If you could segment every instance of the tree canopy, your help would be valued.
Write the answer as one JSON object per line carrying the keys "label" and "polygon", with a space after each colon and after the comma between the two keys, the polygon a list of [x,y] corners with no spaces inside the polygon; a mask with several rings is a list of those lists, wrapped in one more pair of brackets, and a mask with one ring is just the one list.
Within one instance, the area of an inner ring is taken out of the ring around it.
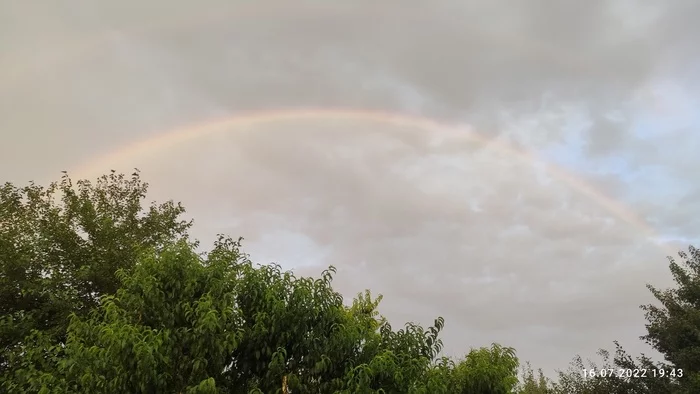
{"label": "tree canopy", "polygon": [[139,254],[150,248],[160,248],[169,243],[185,239],[191,223],[180,219],[184,207],[170,201],[144,208],[143,203],[148,185],[141,181],[138,171],[129,178],[114,172],[99,178],[95,184],[83,179],[74,183],[66,174],[61,180],[44,187],[31,183],[27,186],[20,187],[7,183],[0,187],[0,372],[8,367],[8,357],[33,329],[59,340],[64,340],[71,314],[86,315],[99,304],[100,297],[115,293],[120,284],[116,274],[119,269],[129,270],[136,264]]}
{"label": "tree canopy", "polygon": [[[615,393],[700,393],[700,254],[692,246],[689,254],[681,253],[682,265],[671,259],[671,271],[680,287],[663,291],[649,287],[661,304],[644,306],[649,324],[646,340],[667,357],[663,364],[645,356],[631,357],[618,344],[613,356],[601,350],[602,366],[585,365],[579,356],[554,382],[520,362],[514,349],[497,344],[469,350],[458,360],[441,356],[444,320],[440,317],[428,328],[410,322],[395,330],[378,310],[382,298],[365,291],[348,303],[332,286],[335,269],[331,266],[317,277],[299,277],[275,264],[255,265],[242,250],[241,242],[219,234],[211,249],[202,253],[187,232],[192,222],[181,219],[185,209],[172,201],[144,205],[148,187],[136,172],[129,177],[111,172],[93,183],[83,180],[74,182],[67,176],[45,188],[34,184],[20,187],[7,183],[0,191],[0,389],[12,393],[450,393],[476,394]],[[646,378],[585,377],[581,371],[588,368],[663,368],[684,373]]]}

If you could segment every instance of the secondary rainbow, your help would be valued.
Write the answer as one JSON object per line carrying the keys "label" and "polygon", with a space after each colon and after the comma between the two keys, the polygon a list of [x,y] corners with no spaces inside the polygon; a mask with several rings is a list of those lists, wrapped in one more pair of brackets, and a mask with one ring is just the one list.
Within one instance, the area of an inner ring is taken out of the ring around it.
{"label": "secondary rainbow", "polygon": [[[117,163],[124,163],[135,157],[163,150],[213,134],[235,132],[243,127],[300,120],[349,120],[373,122],[389,125],[411,127],[433,132],[457,132],[466,139],[481,143],[486,143],[505,153],[530,165],[543,161],[532,154],[503,141],[487,138],[468,127],[461,127],[445,124],[428,118],[382,111],[366,110],[309,108],[311,109],[292,109],[249,112],[161,133],[153,137],[126,146],[109,154],[98,157],[70,172],[80,178],[89,178],[109,170]],[[560,168],[547,164],[546,169],[553,178],[563,182],[577,192],[585,196],[618,218],[632,225],[649,236],[655,235],[654,229],[632,211],[619,202],[609,197],[586,182]]]}
{"label": "secondary rainbow", "polygon": [[[262,19],[275,14],[280,15],[291,14],[299,9],[298,4],[277,4],[273,6],[251,2],[226,10],[200,10],[200,14],[186,13],[175,13],[175,17],[169,14],[159,13],[156,19],[149,19],[145,25],[131,25],[121,26],[96,35],[85,35],[60,44],[61,53],[32,61],[23,61],[23,53],[15,53],[12,58],[14,62],[7,63],[0,72],[0,88],[5,90],[24,89],[27,83],[31,83],[36,75],[51,69],[53,74],[60,70],[65,70],[78,63],[90,63],[90,56],[95,56],[96,51],[103,50],[124,36],[138,37],[149,34],[171,34],[187,32],[203,26],[235,24],[237,20],[251,20]],[[554,48],[538,40],[529,39],[527,36],[513,32],[495,30],[491,31],[483,31],[476,29],[469,33],[492,40],[495,45],[510,48],[513,53],[519,53],[526,57],[537,55],[546,57],[549,63],[558,64],[573,70],[585,70],[591,67],[590,60],[573,51],[560,53],[567,48]],[[338,16],[350,11],[347,5],[340,2],[316,3],[312,9],[316,12],[327,11],[335,11]],[[393,13],[393,5],[386,3],[372,5],[372,12],[376,14],[380,11],[389,11]],[[36,56],[37,51],[27,49],[30,59]],[[326,18],[322,14],[317,18]],[[165,15],[173,19],[164,19]]]}

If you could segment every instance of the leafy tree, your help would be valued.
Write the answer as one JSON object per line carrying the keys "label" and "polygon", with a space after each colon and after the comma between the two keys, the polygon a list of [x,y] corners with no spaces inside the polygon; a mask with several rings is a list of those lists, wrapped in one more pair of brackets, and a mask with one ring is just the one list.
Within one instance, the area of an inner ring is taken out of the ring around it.
{"label": "leafy tree", "polygon": [[376,311],[382,296],[373,299],[369,291],[359,295],[348,308],[343,302],[343,297],[332,288],[333,266],[322,273],[321,278],[299,278],[275,265],[255,267],[249,265],[244,268],[237,298],[243,319],[243,336],[239,347],[233,352],[234,366],[228,376],[231,387],[242,387],[263,392],[273,392],[280,387],[279,383],[285,380],[292,392],[327,393],[357,393],[370,392],[401,393],[440,392],[441,375],[433,371],[432,363],[442,344],[437,337],[445,321],[439,318],[434,326],[425,331],[419,325],[409,324],[401,330],[393,331],[389,323]]}
{"label": "leafy tree", "polygon": [[65,343],[59,343],[37,330],[21,344],[22,358],[16,361],[20,366],[2,387],[11,392],[102,393],[141,392],[240,393],[278,393],[285,383],[292,392],[327,393],[505,393],[512,387],[517,360],[512,350],[498,346],[474,350],[456,366],[447,358],[435,359],[441,347],[438,335],[444,321],[440,318],[427,331],[412,323],[395,332],[376,312],[378,301],[367,293],[358,297],[351,306],[344,306],[340,295],[331,289],[332,269],[325,271],[320,279],[298,278],[274,265],[254,267],[238,249],[239,243],[222,237],[211,253],[200,257],[184,242],[156,251],[144,252],[133,270],[121,269],[117,275],[122,284],[116,294],[103,297],[101,304],[85,318],[73,314]]}
{"label": "leafy tree", "polygon": [[518,382],[518,374],[519,361],[513,348],[503,347],[497,344],[493,344],[489,349],[485,347],[471,350],[464,359],[457,364],[454,369],[451,393],[476,394],[504,394],[513,392]]}
{"label": "leafy tree", "polygon": [[[650,285],[646,285],[661,305],[642,305],[647,321],[646,327],[648,334],[641,338],[665,356],[666,362],[656,362],[643,354],[635,359],[626,353],[619,343],[615,342],[616,350],[612,361],[607,351],[599,350],[604,362],[601,368],[592,363],[586,366],[578,356],[567,371],[559,373],[559,380],[555,386],[556,391],[564,393],[646,393],[653,394],[676,393],[700,393],[700,250],[690,245],[689,253],[679,252],[682,265],[669,256],[669,267],[678,288],[660,290]],[[612,370],[616,376],[618,370],[647,370],[646,376],[634,378],[606,377],[584,378],[581,372],[585,369],[599,370],[602,368]],[[665,376],[654,376],[653,371],[665,370]]]}
{"label": "leafy tree", "polygon": [[515,393],[520,394],[553,394],[554,392],[550,379],[546,378],[542,369],[538,369],[536,376],[530,363],[526,362],[525,366],[523,366],[519,383]]}
{"label": "leafy tree", "polygon": [[45,189],[32,184],[22,189],[7,183],[0,191],[0,247],[0,287],[2,351],[1,390],[16,393],[140,393],[163,392],[215,393],[458,393],[509,393],[517,383],[518,360],[513,349],[497,345],[473,350],[458,362],[439,356],[443,344],[438,336],[445,323],[440,317],[427,329],[410,322],[397,331],[377,311],[382,296],[374,298],[368,291],[358,295],[349,306],[332,287],[333,266],[316,278],[298,277],[276,265],[254,265],[240,249],[240,242],[220,236],[210,253],[195,253],[197,243],[189,240],[186,232],[191,223],[178,220],[184,209],[170,202],[141,209],[147,186],[135,172],[130,179],[112,172],[94,184],[80,180],[75,188],[68,176]]}
{"label": "leafy tree", "polygon": [[669,256],[670,270],[678,287],[672,289],[660,290],[650,285],[647,286],[661,305],[646,305],[642,306],[648,322],[646,326],[648,334],[642,337],[646,342],[662,353],[672,366],[683,371],[683,376],[678,379],[684,392],[693,393],[700,393],[700,250],[690,245],[688,254],[682,251],[678,253],[682,261],[682,265]]}
{"label": "leafy tree", "polygon": [[[34,337],[34,342],[24,347],[25,369],[18,371],[6,388],[12,392],[117,393],[189,392],[215,393],[231,360],[231,353],[240,343],[242,336],[242,318],[235,299],[237,282],[228,279],[237,274],[236,265],[215,260],[202,264],[199,256],[181,243],[158,254],[145,254],[131,276],[122,268],[117,275],[122,279],[123,285],[115,295],[104,296],[100,306],[85,319],[73,315],[65,346],[55,345],[46,350],[46,344],[39,334]],[[33,367],[41,364],[42,370]],[[47,357],[54,362],[46,362]]]}
{"label": "leafy tree", "polygon": [[[603,364],[597,364],[591,361],[584,363],[580,356],[576,356],[566,371],[558,371],[559,379],[553,386],[553,392],[564,394],[602,394],[606,393],[615,394],[664,394],[678,392],[670,375],[662,377],[653,375],[650,370],[657,369],[669,370],[669,366],[655,362],[643,354],[635,359],[626,352],[619,343],[615,340],[616,351],[611,360],[610,354],[607,350],[601,349],[597,352],[602,358]],[[622,370],[648,370],[647,376],[628,377],[618,372]],[[585,371],[595,371],[595,376],[585,373]],[[606,371],[605,376],[601,376],[600,371]]]}
{"label": "leafy tree", "polygon": [[185,238],[191,224],[180,219],[184,209],[171,201],[160,204],[153,203],[147,210],[142,205],[149,185],[141,181],[137,170],[130,178],[112,172],[98,179],[95,184],[83,179],[74,184],[66,173],[61,180],[44,188],[33,183],[21,188],[9,183],[0,186],[0,374],[12,367],[8,363],[10,355],[34,329],[55,338],[64,339],[71,312],[85,317],[98,304],[101,296],[114,293],[120,285],[115,273],[120,269],[131,269],[142,251]]}

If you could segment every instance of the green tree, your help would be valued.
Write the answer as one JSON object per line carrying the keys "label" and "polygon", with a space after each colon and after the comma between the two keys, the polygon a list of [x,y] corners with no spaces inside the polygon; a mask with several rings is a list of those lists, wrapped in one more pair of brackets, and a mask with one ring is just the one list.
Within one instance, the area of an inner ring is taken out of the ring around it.
{"label": "green tree", "polygon": [[700,250],[690,245],[688,254],[682,251],[678,253],[682,261],[681,265],[669,256],[670,263],[669,268],[678,287],[661,291],[651,285],[647,286],[661,305],[646,305],[642,306],[648,322],[646,326],[648,334],[641,338],[665,356],[672,367],[683,370],[683,376],[678,379],[684,393],[700,393]]}
{"label": "green tree", "polygon": [[68,177],[46,189],[31,185],[21,189],[8,184],[2,188],[1,279],[3,366],[0,389],[15,393],[140,393],[165,392],[216,393],[273,393],[288,390],[298,393],[510,393],[517,382],[518,362],[514,350],[494,344],[491,348],[474,349],[459,363],[439,355],[443,345],[439,337],[445,321],[439,317],[431,328],[409,323],[397,331],[377,312],[381,297],[372,297],[369,291],[359,294],[349,306],[332,286],[334,267],[323,272],[319,278],[298,277],[276,265],[254,265],[240,249],[240,242],[220,236],[211,252],[200,254],[185,232],[191,224],[177,219],[184,209],[170,202],[141,210],[147,187],[135,173],[130,180],[113,172],[96,182],[79,181],[75,188]]}
{"label": "green tree", "polygon": [[513,348],[503,347],[497,344],[493,344],[489,349],[485,347],[471,350],[464,359],[455,366],[453,374],[453,382],[450,392],[468,394],[504,394],[513,392],[518,382],[518,373],[519,361]]}
{"label": "green tree", "polygon": [[326,393],[373,393],[381,389],[386,393],[440,393],[441,375],[433,371],[433,363],[442,345],[437,336],[444,322],[440,317],[428,330],[410,323],[398,331],[392,330],[391,325],[376,311],[382,297],[372,298],[369,290],[355,298],[349,307],[344,304],[343,297],[332,288],[333,266],[323,272],[320,278],[297,278],[290,272],[283,272],[278,265],[248,266],[244,269],[236,298],[243,317],[243,335],[240,345],[233,353],[235,366],[228,375],[231,387],[242,387],[267,393],[277,390],[284,378],[293,392]]}
{"label": "green tree", "polygon": [[[23,359],[32,358],[5,388],[12,392],[117,393],[191,392],[215,393],[232,361],[231,355],[242,339],[242,318],[235,298],[237,282],[229,279],[238,274],[237,265],[214,259],[205,264],[187,245],[181,244],[158,253],[145,254],[131,275],[121,268],[117,274],[123,284],[116,294],[103,297],[101,305],[85,319],[74,314],[68,330],[68,338],[64,346],[55,344],[46,351],[46,341],[38,334],[24,348]],[[42,369],[33,367],[41,364]]]}
{"label": "green tree", "polygon": [[120,269],[117,275],[123,284],[114,295],[103,296],[100,306],[84,318],[73,313],[65,343],[57,342],[44,333],[36,331],[22,343],[20,366],[1,386],[9,392],[112,393],[188,392],[193,393],[272,393],[281,391],[284,381],[293,392],[320,393],[504,393],[512,386],[517,361],[512,350],[498,346],[474,350],[456,366],[446,358],[436,358],[441,346],[438,335],[444,321],[438,318],[434,326],[426,330],[413,323],[395,332],[376,312],[378,301],[366,293],[357,297],[351,306],[344,306],[340,295],[331,289],[332,269],[325,271],[320,279],[297,278],[273,265],[256,267],[238,250],[239,244],[223,237],[206,256],[198,255],[184,242],[156,251],[144,252],[133,270]]}
{"label": "green tree", "polygon": [[[619,343],[614,341],[616,349],[613,358],[607,350],[601,349],[597,352],[603,362],[599,364],[589,361],[585,364],[580,356],[576,356],[567,370],[558,372],[559,378],[553,385],[553,392],[559,394],[665,394],[676,393],[678,389],[670,375],[662,377],[653,375],[652,370],[664,369],[668,371],[669,367],[662,363],[655,362],[643,354],[635,359],[626,352]],[[626,376],[619,371],[640,371],[634,376]],[[585,371],[595,371],[595,376],[591,376],[590,372]],[[601,371],[605,371],[606,376],[602,376]],[[646,374],[640,372],[646,370]]]}
{"label": "green tree", "polygon": [[34,329],[55,338],[64,339],[71,312],[85,317],[98,304],[101,296],[114,293],[120,285],[115,273],[120,269],[131,269],[142,251],[186,238],[190,223],[179,219],[185,209],[171,201],[160,204],[153,203],[146,210],[142,205],[149,185],[141,181],[137,170],[130,178],[112,172],[99,178],[95,184],[83,179],[74,184],[68,175],[44,188],[33,183],[21,188],[9,183],[0,186],[0,373],[12,368],[8,363],[10,356]]}
{"label": "green tree", "polygon": [[[670,256],[669,268],[678,287],[661,291],[651,285],[646,285],[660,303],[656,305],[650,304],[640,306],[645,311],[647,335],[640,337],[666,357],[664,362],[655,361],[644,355],[634,358],[625,352],[618,342],[615,342],[616,350],[612,361],[607,351],[600,349],[599,353],[603,358],[603,364],[599,367],[592,363],[585,366],[580,357],[576,357],[569,370],[559,373],[559,380],[555,385],[556,392],[581,394],[614,393],[647,393],[651,394],[682,393],[700,393],[700,250],[690,245],[688,254],[682,251],[678,253],[682,260],[680,264]],[[581,372],[585,369],[601,369],[612,370],[615,376],[619,370],[648,371],[642,376],[629,378],[616,376],[585,378]],[[658,376],[663,370],[665,376]]]}
{"label": "green tree", "polygon": [[552,394],[554,393],[551,380],[546,378],[542,370],[543,369],[538,369],[536,375],[530,363],[526,362],[522,369],[519,383],[515,393],[520,394]]}

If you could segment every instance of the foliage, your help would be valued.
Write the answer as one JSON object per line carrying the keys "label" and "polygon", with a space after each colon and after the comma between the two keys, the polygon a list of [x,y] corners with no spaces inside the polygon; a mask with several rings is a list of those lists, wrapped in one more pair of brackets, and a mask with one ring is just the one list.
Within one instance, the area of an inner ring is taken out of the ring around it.
{"label": "foliage", "polygon": [[279,391],[284,379],[292,392],[327,393],[505,393],[514,383],[517,360],[512,350],[495,345],[490,349],[474,349],[455,368],[449,360],[436,358],[441,346],[438,335],[444,323],[440,317],[427,331],[412,323],[395,332],[376,312],[378,301],[368,293],[361,295],[348,307],[342,303],[342,297],[331,289],[332,268],[324,272],[320,279],[298,278],[274,265],[254,267],[239,250],[239,243],[222,237],[206,257],[198,256],[184,241],[156,252],[144,253],[133,271],[120,270],[118,276],[123,284],[114,296],[104,296],[101,303],[86,319],[73,314],[65,344],[55,343],[38,331],[23,344],[21,366],[3,385],[10,392],[104,393],[135,392],[247,393]]}
{"label": "foliage", "polygon": [[[611,360],[609,351],[601,349],[597,353],[602,357],[603,363],[597,364],[591,361],[584,363],[580,356],[576,356],[566,371],[558,371],[559,378],[552,388],[554,393],[597,394],[609,393],[614,394],[658,394],[675,393],[677,388],[669,375],[663,377],[655,376],[650,372],[643,377],[641,373],[636,377],[628,377],[619,370],[627,371],[663,369],[670,370],[669,366],[662,363],[656,363],[644,355],[634,358],[627,354],[620,344],[615,340],[616,352]],[[584,371],[596,371],[595,376],[584,373]],[[606,376],[601,376],[600,371],[604,371]]]}
{"label": "foliage", "polygon": [[[236,273],[235,266],[218,261],[205,265],[200,263],[200,258],[182,243],[175,247],[144,256],[131,276],[121,269],[118,275],[124,284],[114,296],[105,296],[100,306],[85,320],[73,314],[65,347],[54,347],[51,353],[54,362],[44,363],[42,371],[31,368],[19,371],[7,389],[12,392],[35,392],[39,391],[87,393],[150,392],[217,392],[215,382],[220,379],[231,359],[231,353],[242,339],[241,317],[235,304],[235,283],[228,278]],[[27,354],[36,354],[37,360],[42,358],[43,343],[34,343],[23,347]]]}
{"label": "foliage", "polygon": [[[375,298],[366,290],[348,305],[332,287],[333,267],[323,272],[320,278],[299,278],[275,265],[254,266],[240,250],[240,242],[220,236],[210,253],[198,254],[186,231],[192,224],[178,219],[185,209],[171,202],[142,208],[148,185],[141,181],[137,170],[130,178],[113,172],[98,179],[96,184],[81,179],[75,185],[67,175],[45,189],[33,184],[20,188],[8,183],[0,189],[0,259],[2,274],[0,281],[2,360],[0,387],[6,392],[106,393],[129,392],[264,393],[281,391],[283,385],[293,392],[326,393],[434,393],[469,392],[469,387],[506,387],[514,383],[517,358],[510,348],[475,349],[459,364],[439,355],[443,345],[438,336],[444,325],[442,317],[426,329],[410,322],[397,331],[377,311],[381,296]],[[490,370],[487,362],[498,362]]]}
{"label": "foliage", "polygon": [[185,209],[171,201],[160,204],[153,203],[147,210],[141,206],[149,185],[141,181],[137,170],[129,179],[114,172],[99,178],[95,184],[85,180],[78,181],[75,185],[67,175],[45,188],[31,183],[23,188],[7,183],[0,187],[0,373],[10,368],[9,357],[34,329],[57,340],[64,340],[71,312],[85,317],[98,304],[100,296],[116,293],[119,283],[116,274],[119,269],[131,269],[142,251],[185,238],[190,223],[178,219]]}
{"label": "foliage", "polygon": [[514,349],[493,344],[490,348],[481,348],[470,351],[465,358],[457,364],[454,370],[452,393],[475,394],[499,394],[512,393],[518,382],[517,372],[520,365]]}
{"label": "foliage", "polygon": [[673,367],[683,370],[684,374],[679,380],[683,390],[689,393],[700,393],[700,250],[690,245],[688,254],[682,251],[678,253],[682,260],[682,265],[669,256],[670,270],[678,287],[662,291],[650,285],[647,286],[661,305],[646,305],[642,306],[648,322],[646,326],[648,334],[642,337],[646,342],[663,354]]}
{"label": "foliage", "polygon": [[[600,349],[601,366],[576,358],[554,383],[527,363],[522,370],[514,349],[496,344],[472,350],[458,361],[440,355],[443,345],[439,336],[446,322],[438,317],[431,328],[409,323],[397,330],[377,312],[382,296],[373,297],[369,291],[360,294],[348,305],[332,285],[335,269],[331,266],[317,278],[299,277],[277,265],[254,265],[242,251],[240,242],[220,235],[209,253],[196,253],[197,242],[187,236],[191,223],[179,219],[185,209],[171,201],[142,208],[148,185],[141,181],[137,170],[130,178],[111,172],[93,184],[82,179],[74,184],[68,176],[44,189],[33,184],[20,188],[8,183],[0,187],[0,391],[18,393],[147,393],[156,392],[201,393],[354,393],[559,394],[700,393],[700,252],[691,246],[689,254],[681,253],[682,265],[671,259],[670,269],[679,288],[662,291],[648,286],[662,305],[645,305],[648,334],[643,338],[666,356],[666,362],[656,362],[644,355],[633,358],[616,342],[614,355]],[[683,375],[645,378],[584,377],[583,370],[656,369],[683,369]]]}
{"label": "foliage", "polygon": [[554,394],[554,389],[551,380],[546,378],[542,369],[537,369],[537,376],[534,372],[530,363],[526,362],[521,371],[519,383],[515,392],[518,394]]}
{"label": "foliage", "polygon": [[[647,321],[646,327],[648,334],[641,337],[666,357],[664,362],[655,361],[644,355],[634,358],[626,353],[619,343],[615,341],[616,351],[612,361],[607,351],[601,349],[599,353],[603,358],[603,363],[600,367],[592,363],[584,364],[580,357],[576,357],[567,371],[559,372],[559,379],[555,386],[556,392],[581,394],[608,393],[645,393],[654,394],[677,393],[700,393],[700,250],[690,245],[689,253],[679,252],[682,265],[669,256],[669,268],[678,287],[661,291],[650,285],[647,286],[661,305],[642,305]],[[582,374],[583,369],[606,370],[614,371],[615,376],[586,378]],[[617,376],[619,370],[647,370],[646,376],[629,378]],[[663,377],[658,376],[660,370],[665,371]]]}

